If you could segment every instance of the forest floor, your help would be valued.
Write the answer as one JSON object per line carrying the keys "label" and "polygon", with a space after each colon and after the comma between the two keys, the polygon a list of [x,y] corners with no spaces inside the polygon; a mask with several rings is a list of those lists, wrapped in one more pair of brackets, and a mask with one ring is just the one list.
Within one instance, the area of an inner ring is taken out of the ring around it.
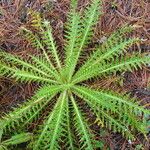
{"label": "forest floor", "polygon": [[[63,38],[64,32],[64,28],[67,17],[67,13],[69,9],[70,0],[55,0],[51,1],[45,0],[0,0],[0,49],[25,57],[27,53],[34,53],[34,51],[30,44],[22,38],[22,37],[19,33],[19,28],[24,25],[28,25],[30,23],[29,19],[27,15],[27,10],[30,8],[38,11],[42,14],[45,19],[51,20],[54,31],[54,35],[58,44],[60,49],[62,49],[64,42]],[[93,38],[92,44],[100,43],[114,31],[118,28],[125,24],[130,24],[139,26],[138,30],[137,30],[129,36],[134,36],[138,37],[143,40],[140,44],[136,45],[129,49],[129,51],[134,51],[150,53],[150,1],[148,0],[103,0],[103,13],[101,18],[95,29],[95,34]],[[150,69],[148,66],[144,66],[141,70],[135,71],[131,73],[127,72],[121,75],[97,81],[93,83],[87,83],[94,87],[101,87],[114,89],[132,93],[132,96],[137,98],[145,107],[150,107]],[[34,83],[30,84],[23,84],[17,83],[13,80],[10,80],[6,78],[0,78],[0,110],[1,114],[8,111],[19,103],[21,103],[31,96],[37,87]],[[144,140],[142,135],[137,134],[137,140],[131,143],[125,139],[119,134],[115,134],[110,131],[106,130],[104,136],[100,137],[105,142],[105,146],[104,150],[108,147],[112,150],[148,150],[150,146],[149,141]],[[89,0],[79,0],[79,9],[83,9],[85,7],[89,4]]]}

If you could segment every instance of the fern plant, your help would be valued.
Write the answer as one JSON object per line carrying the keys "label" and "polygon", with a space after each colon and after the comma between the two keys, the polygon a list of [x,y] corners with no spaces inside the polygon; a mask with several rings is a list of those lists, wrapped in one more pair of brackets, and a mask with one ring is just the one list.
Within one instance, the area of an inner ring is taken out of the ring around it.
{"label": "fern plant", "polygon": [[90,150],[95,149],[98,142],[93,131],[90,127],[92,122],[89,122],[87,114],[84,113],[83,106],[87,105],[91,112],[95,115],[97,124],[106,127],[114,132],[118,132],[128,139],[133,140],[135,139],[135,133],[138,131],[146,136],[147,131],[147,121],[150,111],[141,106],[136,100],[127,95],[123,95],[110,91],[106,91],[102,89],[93,89],[86,85],[84,81],[92,80],[120,72],[131,71],[149,63],[150,59],[146,56],[136,53],[128,55],[126,53],[126,49],[140,40],[136,38],[125,38],[125,35],[133,30],[135,26],[125,26],[116,31],[103,43],[95,48],[88,57],[81,65],[80,60],[85,54],[84,50],[89,44],[93,34],[93,26],[97,23],[101,13],[99,9],[101,4],[101,0],[93,0],[89,6],[85,9],[84,13],[77,11],[77,0],[72,0],[71,5],[71,10],[68,16],[68,22],[66,26],[66,32],[65,37],[66,43],[64,47],[64,60],[60,57],[60,53],[52,35],[52,29],[48,21],[35,20],[34,23],[38,22],[38,27],[41,33],[33,34],[30,30],[23,28],[25,34],[28,39],[35,48],[41,51],[43,55],[35,56],[29,56],[28,61],[20,57],[1,51],[0,54],[0,75],[7,77],[14,78],[18,81],[25,82],[36,82],[41,86],[34,96],[22,105],[2,117],[0,121],[0,126],[4,133],[20,128],[25,128],[30,123],[38,119],[42,111],[50,104],[54,104],[49,114],[45,116],[44,120],[35,133],[35,139],[33,145],[33,150],[51,150],[60,149],[62,144],[67,149],[85,149]]}

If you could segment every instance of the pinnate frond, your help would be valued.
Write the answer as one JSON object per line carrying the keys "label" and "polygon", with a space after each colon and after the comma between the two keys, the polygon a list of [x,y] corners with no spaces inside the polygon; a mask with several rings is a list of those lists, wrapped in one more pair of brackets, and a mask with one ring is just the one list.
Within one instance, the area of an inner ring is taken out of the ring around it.
{"label": "pinnate frond", "polygon": [[13,78],[22,82],[36,82],[34,81],[41,83],[57,83],[56,81],[49,79],[51,78],[43,77],[41,74],[35,73],[32,71],[27,69],[26,71],[23,67],[23,69],[18,69],[15,65],[13,68],[10,64],[0,63],[0,75],[3,76]]}
{"label": "pinnate frond", "polygon": [[96,53],[95,51],[88,60],[83,66],[83,67],[80,68],[80,71],[85,70],[86,67],[87,71],[89,67],[89,69],[91,68],[98,65],[99,64],[103,64],[104,62],[104,65],[106,61],[114,60],[117,56],[118,57],[124,53],[127,49],[127,48],[131,47],[131,46],[139,41],[139,39],[135,38],[131,39],[120,39],[120,42],[118,39],[118,42],[114,44],[112,40],[112,43],[104,50],[102,50],[101,47],[96,50]]}
{"label": "pinnate frond", "polygon": [[[14,77],[18,80],[23,81],[34,81],[41,82],[56,83],[56,81],[52,80],[54,75],[56,76],[56,75],[58,76],[57,72],[54,72],[49,66],[49,72],[50,70],[51,74],[44,70],[43,68],[47,68],[47,64],[42,63],[35,58],[37,57],[32,57],[32,61],[28,62],[24,60],[18,56],[14,56],[14,55],[3,52],[0,52],[0,58],[1,56],[0,64],[1,68],[0,69],[0,74],[3,75],[10,77]],[[50,75],[53,73],[53,76]],[[36,64],[35,62],[36,60]],[[39,65],[40,63],[40,67]]]}
{"label": "pinnate frond", "polygon": [[103,52],[107,51],[113,47],[115,45],[121,42],[121,39],[123,42],[123,40],[126,36],[129,32],[130,33],[135,30],[135,27],[131,25],[124,25],[124,26],[113,32],[107,39],[100,47],[101,51]]}
{"label": "pinnate frond", "polygon": [[[147,116],[150,112],[149,110],[145,109],[141,106],[133,99],[129,98],[129,96],[124,96],[117,94],[113,92],[105,91],[98,91],[90,89],[86,87],[76,86],[75,89],[75,94],[84,99],[91,107],[91,109],[97,109],[93,111],[95,112],[93,113],[101,114],[102,117],[105,112],[107,114],[103,117],[105,118],[106,116],[106,120],[110,114],[110,119],[112,117],[111,114],[113,114],[113,116],[116,116],[116,122],[117,120],[117,115],[118,117],[118,126],[120,121],[120,131],[119,129],[119,125],[117,131],[122,132],[122,134],[130,137],[130,131],[127,135],[127,133],[130,129],[130,125],[138,130],[144,134],[146,134],[147,130],[147,127],[145,126],[146,119],[145,121],[145,116]],[[110,130],[114,128],[111,128],[111,125],[115,124],[110,122],[114,120],[113,117],[108,124],[110,125]],[[141,120],[140,117],[143,115],[144,116]],[[105,122],[102,123],[105,124]],[[124,128],[122,127],[123,125],[124,127]],[[143,128],[144,126],[146,127],[144,128]]]}
{"label": "pinnate frond", "polygon": [[66,123],[65,128],[65,132],[64,139],[65,137],[64,143],[65,141],[65,146],[66,146],[68,150],[75,150],[76,148],[75,144],[76,142],[74,132],[72,129],[72,124],[73,120],[71,118],[71,111],[72,109],[69,103],[69,100],[67,96],[67,100],[66,98],[67,102],[66,109],[66,120],[65,125]]}
{"label": "pinnate frond", "polygon": [[86,120],[83,116],[80,110],[79,111],[79,107],[76,103],[74,98],[73,97],[72,95],[70,98],[72,102],[73,108],[74,121],[74,125],[76,129],[77,136],[79,137],[80,145],[80,149],[94,150],[94,136],[89,127]]}
{"label": "pinnate frond", "polygon": [[86,68],[81,70],[81,71],[77,72],[73,78],[73,83],[77,83],[94,77],[100,77],[105,76],[109,74],[114,74],[119,71],[119,72],[128,71],[132,71],[134,69],[141,68],[143,64],[144,65],[148,64],[150,61],[149,57],[147,56],[141,57],[141,55],[139,54],[134,54],[129,57],[130,56],[124,56],[124,58],[117,58],[112,61],[108,61],[95,65],[91,68]]}
{"label": "pinnate frond", "polygon": [[41,32],[43,40],[42,38],[42,40],[46,47],[51,53],[55,60],[55,62],[59,69],[61,69],[61,64],[59,56],[57,52],[57,49],[56,44],[53,38],[52,32],[52,28],[49,23],[48,21],[44,21],[43,23],[43,27]]}
{"label": "pinnate frond", "polygon": [[70,15],[70,20],[69,18],[70,22],[68,24],[68,35],[66,35],[66,39],[67,41],[65,49],[66,52],[65,67],[63,70],[63,74],[69,76],[68,79],[69,81],[72,75],[71,70],[72,72],[73,67],[72,62],[75,58],[76,54],[77,55],[79,44],[78,45],[79,41],[79,37],[81,33],[80,32],[80,18],[79,13],[73,12]]}
{"label": "pinnate frond", "polygon": [[8,63],[13,66],[14,65],[18,66],[17,65],[19,66],[17,67],[21,66],[21,68],[32,69],[34,71],[46,76],[48,76],[48,74],[43,71],[36,66],[33,66],[35,65],[24,60],[18,56],[15,56],[9,53],[1,52],[0,53],[1,61],[4,62]]}
{"label": "pinnate frond", "polygon": [[[69,44],[71,45],[71,49],[70,50],[69,48],[70,52],[66,54],[70,56],[65,56],[68,58],[70,57],[71,62],[69,61],[70,66],[71,64],[71,69],[69,68],[70,69],[69,74],[71,77],[74,72],[74,70],[77,64],[77,62],[80,56],[80,54],[84,47],[88,44],[89,40],[91,37],[93,29],[93,26],[97,23],[100,12],[99,10],[100,4],[100,0],[94,0],[90,6],[89,6],[85,12],[84,17],[81,19],[78,17],[78,13],[74,13],[72,18],[72,22],[71,31],[73,32],[69,32],[71,36],[69,37],[72,38],[71,42]],[[77,42],[75,46],[74,45],[75,41],[76,40]],[[76,45],[79,48],[75,48]],[[72,50],[73,46],[74,47],[73,52]],[[82,25],[79,26],[79,24],[80,24]],[[79,18],[80,19],[80,23],[79,20]],[[72,35],[73,37],[73,38],[71,37]],[[77,33],[78,30],[78,35]],[[69,55],[72,54],[74,55]],[[80,27],[80,30],[79,28]]]}
{"label": "pinnate frond", "polygon": [[37,57],[39,56],[30,56],[31,60],[33,63],[34,64],[35,64],[37,68],[41,69],[48,74],[49,74],[50,77],[53,78],[59,82],[60,81],[60,77],[58,72],[52,68],[51,67],[49,63],[47,63],[47,61],[41,56]]}
{"label": "pinnate frond", "polygon": [[81,43],[79,50],[79,54],[81,50],[86,46],[87,46],[87,45],[91,39],[93,34],[93,29],[94,25],[96,25],[101,14],[101,10],[100,9],[101,5],[101,1],[99,0],[93,0],[91,4],[86,8],[85,9],[82,20],[81,19],[82,32],[81,41],[80,45]]}
{"label": "pinnate frond", "polygon": [[76,74],[76,76],[81,75],[87,71],[91,70],[97,66],[105,64],[106,61],[112,61],[117,57],[118,57],[124,53],[127,49],[128,48],[139,41],[139,39],[138,38],[126,39],[125,38],[125,34],[131,32],[134,28],[133,26],[129,26],[125,25],[125,26],[121,28],[116,31],[111,35],[110,36],[102,45],[98,46],[98,48],[92,53],[88,59],[84,64],[85,65],[81,66],[79,70]]}
{"label": "pinnate frond", "polygon": [[[60,91],[62,87],[56,86],[47,86],[42,88],[31,98],[33,99],[29,100],[23,104],[16,108],[8,114],[4,116],[0,119],[0,125],[2,130],[6,130],[15,129],[20,126],[30,122],[31,120],[32,122],[34,118],[36,118],[39,113],[56,94]],[[49,89],[49,91],[46,90]]]}
{"label": "pinnate frond", "polygon": [[50,64],[51,68],[55,70],[55,68],[51,61],[47,52],[46,51],[44,46],[42,42],[38,36],[38,35],[35,34],[35,35],[32,33],[33,32],[23,27],[21,29],[24,33],[25,38],[31,43],[33,47],[37,49],[42,51],[44,56],[46,56],[44,58],[46,59],[49,64]]}
{"label": "pinnate frond", "polygon": [[[34,145],[34,150],[41,149],[48,149],[50,150],[59,149],[59,144],[60,138],[62,134],[63,130],[63,123],[66,111],[66,92],[63,92],[63,94],[61,94],[59,98],[51,112],[45,121],[45,122],[39,132],[39,134],[37,138],[37,140]],[[50,144],[47,144],[48,143]]]}

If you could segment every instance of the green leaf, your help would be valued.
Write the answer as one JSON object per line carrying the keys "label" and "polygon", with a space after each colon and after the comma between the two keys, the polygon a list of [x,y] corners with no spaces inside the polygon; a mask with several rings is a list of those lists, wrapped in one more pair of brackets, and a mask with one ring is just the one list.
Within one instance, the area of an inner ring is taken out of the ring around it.
{"label": "green leaf", "polygon": [[[85,12],[84,16],[81,20],[78,16],[79,16],[78,13],[73,13],[71,28],[69,34],[72,36],[68,37],[71,39],[69,45],[70,45],[69,50],[71,52],[67,53],[67,56],[65,56],[71,60],[68,63],[72,66],[68,68],[69,72],[69,82],[71,78],[75,70],[74,70],[77,64],[77,62],[80,56],[80,54],[83,49],[88,43],[88,42],[91,37],[93,29],[93,26],[97,23],[99,15],[100,15],[99,7],[100,5],[100,0],[94,0],[90,6],[89,6]],[[78,25],[81,24],[80,26]],[[76,45],[75,43],[76,41]],[[67,65],[66,67],[68,67]]]}
{"label": "green leaf", "polygon": [[58,82],[60,81],[60,77],[57,71],[52,68],[51,68],[50,64],[46,62],[46,60],[41,56],[42,57],[31,56],[33,55],[30,56],[34,65],[35,62],[37,68],[41,69],[47,73],[47,75],[48,73],[51,78],[55,78]]}
{"label": "green leaf", "polygon": [[20,144],[26,142],[27,142],[33,138],[33,135],[30,133],[21,133],[13,136],[9,139],[2,142],[2,145],[8,146]]}
{"label": "green leaf", "polygon": [[[118,121],[120,122],[120,126],[124,126],[125,127],[121,129],[123,134],[124,134],[129,130],[129,126],[131,125],[138,130],[144,134],[148,133],[147,132],[147,128],[145,123],[146,121],[144,117],[142,118],[144,119],[138,119],[140,113],[141,116],[143,114],[144,116],[150,114],[150,111],[146,110],[148,109],[145,109],[132,99],[127,96],[123,96],[112,92],[104,91],[96,91],[92,89],[90,89],[86,87],[79,86],[75,86],[75,94],[82,98],[88,103],[92,106],[91,109],[95,109],[97,110],[93,112],[98,113],[99,110],[103,117],[103,114],[107,113],[108,114],[104,117],[109,118],[108,115],[109,113],[111,118],[111,114],[113,114],[115,117],[116,115],[116,121],[118,116]],[[110,122],[109,122],[110,126],[114,124]],[[111,119],[114,123],[115,119]],[[129,135],[131,134],[130,132]]]}
{"label": "green leaf", "polygon": [[67,97],[66,115],[66,124],[65,128],[66,132],[66,137],[65,135],[66,139],[65,141],[66,143],[65,144],[69,150],[75,150],[76,149],[75,144],[75,137],[71,128],[73,127],[71,126],[72,124],[71,125],[72,122],[70,114],[71,114],[71,109],[70,111],[71,108],[69,106],[69,100]]}
{"label": "green leaf", "polygon": [[43,44],[40,40],[37,35],[35,35],[29,30],[23,27],[22,26],[21,30],[24,31],[24,35],[26,38],[27,40],[28,38],[28,42],[29,40],[32,44],[32,46],[38,49],[42,50],[43,54],[44,54],[45,58],[49,64],[50,64],[51,68],[55,69],[55,68],[52,63],[49,57],[47,52],[46,52]]}
{"label": "green leaf", "polygon": [[79,15],[79,13],[73,12],[74,13],[70,14],[71,22],[67,23],[70,25],[68,25],[68,29],[69,35],[66,36],[67,41],[68,39],[67,44],[65,49],[66,51],[66,56],[65,65],[66,65],[64,69],[63,68],[62,73],[66,76],[68,76],[68,82],[71,79],[72,75],[72,71],[73,67],[72,63],[75,58],[76,55],[78,50],[78,46],[79,38],[78,38],[80,35],[80,24],[79,26],[80,22],[80,18],[81,19]]}
{"label": "green leaf", "polygon": [[94,149],[93,145],[94,147],[92,140],[93,136],[86,122],[83,118],[83,116],[82,116],[80,111],[72,95],[70,98],[72,102],[73,107],[74,111],[73,109],[74,117],[74,121],[76,129],[77,135],[79,136],[80,142],[81,147],[85,149],[93,150]]}
{"label": "green leaf", "polygon": [[72,81],[74,84],[82,81],[87,80],[91,78],[98,77],[102,77],[112,73],[114,74],[119,71],[119,72],[126,71],[132,71],[134,69],[141,68],[142,64],[145,65],[149,62],[150,62],[150,60],[147,56],[143,57],[142,58],[140,54],[134,54],[129,57],[125,57],[120,59],[119,58],[114,61],[109,62],[109,61],[102,64],[101,63],[93,66],[92,68],[86,68],[81,71],[77,72],[77,74],[73,77],[73,81]]}
{"label": "green leaf", "polygon": [[[124,51],[126,51],[126,49],[139,41],[140,40],[135,38],[126,40],[119,39],[122,41],[119,41],[115,44],[113,44],[107,47],[106,50],[102,50],[101,48],[97,48],[99,49],[95,51],[93,55],[89,58],[87,62],[85,62],[84,66],[80,68],[81,72],[86,69],[87,70],[91,68],[93,68],[98,65],[100,64],[104,64],[105,66],[105,62],[109,60],[110,62],[110,60],[114,60],[114,56],[117,57],[121,54],[123,54]],[[104,52],[104,53],[101,52],[105,51]]]}
{"label": "green leaf", "polygon": [[[16,108],[11,112],[0,119],[0,123],[1,129],[5,130],[15,129],[21,125],[28,123],[34,119],[39,113],[47,104],[56,94],[57,92],[61,90],[62,87],[58,86],[51,86],[47,87],[48,86],[41,88],[32,98],[32,99],[26,102],[18,108]],[[48,89],[50,90],[47,90]]]}
{"label": "green leaf", "polygon": [[[62,128],[63,120],[64,115],[65,117],[66,103],[66,92],[63,92],[60,96],[57,102],[52,110],[52,111],[49,115],[45,121],[45,122],[42,127],[42,128],[39,133],[38,138],[34,145],[34,147],[33,149],[35,150],[43,148],[44,149],[50,149],[48,150],[58,149],[59,146],[58,143],[63,130]],[[46,144],[49,143],[48,145]]]}
{"label": "green leaf", "polygon": [[52,29],[48,21],[44,21],[43,24],[46,29],[47,30],[43,30],[43,39],[44,37],[43,41],[46,46],[47,46],[48,50],[52,51],[52,53],[55,59],[57,65],[59,69],[61,69],[61,65],[58,54],[57,53],[56,43],[54,41],[52,33]]}

